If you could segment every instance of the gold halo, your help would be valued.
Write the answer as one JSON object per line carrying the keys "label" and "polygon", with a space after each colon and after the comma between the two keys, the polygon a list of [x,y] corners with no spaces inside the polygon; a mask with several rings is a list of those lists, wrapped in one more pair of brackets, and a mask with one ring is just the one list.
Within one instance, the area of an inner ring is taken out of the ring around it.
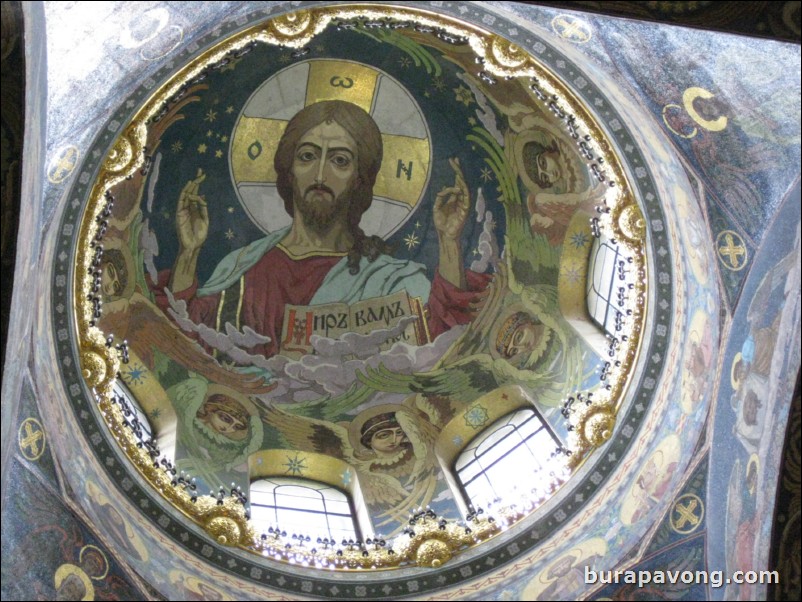
{"label": "gold halo", "polygon": [[204,403],[211,395],[220,394],[234,399],[242,405],[251,417],[259,416],[259,411],[256,405],[245,395],[227,386],[218,384],[211,383],[208,386],[204,395]]}
{"label": "gold halo", "polygon": [[570,555],[576,559],[572,563],[572,567],[576,567],[594,556],[603,556],[608,552],[608,547],[604,539],[596,536],[573,545],[571,549],[562,551],[557,559],[551,562],[526,584],[522,592],[521,599],[528,600],[538,599],[538,595],[547,587],[557,580],[559,576],[549,576],[550,571]]}
{"label": "gold halo", "polygon": [[88,575],[79,567],[75,565],[67,563],[59,566],[56,570],[54,578],[55,586],[57,590],[68,576],[75,575],[81,581],[85,588],[85,593],[81,600],[90,601],[95,599],[94,592],[94,587]]}
{"label": "gold halo", "polygon": [[[377,234],[383,238],[389,237],[411,218],[425,197],[431,175],[433,159],[432,135],[424,112],[406,87],[393,76],[374,66],[351,60],[328,58],[316,58],[299,62],[278,71],[262,82],[243,105],[232,131],[228,157],[231,180],[235,193],[246,213],[256,226],[266,232],[274,232],[292,222],[274,185],[277,178],[273,161],[279,142],[291,118],[302,109],[322,101],[342,100],[358,106],[367,112],[379,128],[384,148],[384,157],[373,188],[373,201],[360,223],[367,234]],[[399,112],[386,109],[389,98],[402,100],[401,112],[413,117],[402,122],[387,121],[387,115]],[[280,90],[283,102],[274,106],[266,99],[271,88]],[[399,179],[403,162],[410,161],[406,180]],[[384,218],[375,223],[377,212]]]}
{"label": "gold halo", "polygon": [[105,567],[102,572],[99,576],[91,576],[91,579],[96,580],[101,580],[105,578],[108,574],[109,570],[109,563],[105,553],[101,549],[94,545],[89,544],[82,548],[79,554],[79,561],[83,567],[84,565],[83,560],[85,552],[89,549],[97,552],[104,561]]}
{"label": "gold halo", "polygon": [[490,356],[494,359],[505,359],[498,351],[496,347],[496,342],[501,328],[512,315],[520,312],[528,315],[537,320],[539,324],[543,326],[543,330],[542,335],[537,345],[526,359],[526,365],[531,366],[542,357],[546,351],[554,333],[551,327],[542,322],[540,316],[535,314],[532,310],[524,304],[518,301],[507,304],[499,311],[497,316],[491,325],[488,338],[491,343],[489,349]]}

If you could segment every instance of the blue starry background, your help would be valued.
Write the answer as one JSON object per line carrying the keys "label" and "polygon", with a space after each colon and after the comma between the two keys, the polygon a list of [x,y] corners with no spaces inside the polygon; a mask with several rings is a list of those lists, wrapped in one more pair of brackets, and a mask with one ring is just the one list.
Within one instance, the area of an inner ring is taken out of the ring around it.
{"label": "blue starry background", "polygon": [[209,234],[198,261],[198,279],[201,284],[206,281],[219,261],[228,253],[265,235],[250,219],[236,196],[230,176],[228,157],[234,126],[242,108],[256,88],[277,72],[296,62],[322,57],[362,62],[388,73],[408,89],[420,106],[430,128],[433,156],[430,179],[422,200],[406,223],[388,239],[395,257],[411,259],[427,266],[430,278],[434,276],[438,261],[438,240],[432,221],[432,206],[437,192],[446,186],[454,186],[454,174],[447,160],[458,156],[471,193],[472,206],[461,238],[465,265],[478,258],[477,243],[483,225],[476,221],[475,207],[479,186],[483,188],[486,206],[495,215],[497,240],[503,240],[503,208],[497,201],[495,177],[484,162],[484,156],[466,143],[466,137],[478,123],[476,116],[477,103],[472,93],[458,77],[459,68],[440,57],[437,51],[429,48],[434,61],[417,61],[403,50],[358,32],[340,32],[331,28],[314,39],[306,56],[295,56],[292,50],[258,45],[249,54],[210,74],[204,82],[209,88],[195,93],[201,100],[187,104],[181,111],[185,118],[170,126],[164,134],[158,148],[162,155],[151,213],[143,200],[143,217],[148,218],[159,242],[160,253],[155,261],[158,269],[170,269],[179,249],[175,231],[175,211],[181,189],[202,169],[207,176],[199,191],[206,198],[210,221]]}

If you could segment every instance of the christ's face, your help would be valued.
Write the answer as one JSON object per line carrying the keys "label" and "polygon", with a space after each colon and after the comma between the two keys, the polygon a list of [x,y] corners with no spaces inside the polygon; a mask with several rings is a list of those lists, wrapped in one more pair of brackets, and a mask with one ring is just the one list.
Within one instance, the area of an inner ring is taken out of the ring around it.
{"label": "christ's face", "polygon": [[345,129],[333,120],[317,125],[304,134],[299,141],[293,158],[292,171],[294,185],[295,205],[305,218],[311,218],[312,223],[322,227],[328,227],[339,214],[345,216],[349,192],[355,187],[357,180],[357,144]]}

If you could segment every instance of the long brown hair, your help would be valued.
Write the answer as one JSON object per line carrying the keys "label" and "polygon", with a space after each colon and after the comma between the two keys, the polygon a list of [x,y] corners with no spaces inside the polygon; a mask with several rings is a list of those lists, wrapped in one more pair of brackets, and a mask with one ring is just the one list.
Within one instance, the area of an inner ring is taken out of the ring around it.
{"label": "long brown hair", "polygon": [[342,100],[330,100],[315,103],[304,108],[291,119],[278,145],[274,159],[274,165],[277,175],[277,188],[289,215],[294,217],[293,181],[292,168],[296,148],[302,136],[321,123],[333,121],[340,125],[355,140],[357,147],[357,181],[350,198],[347,213],[347,226],[355,242],[348,254],[348,267],[352,274],[358,273],[361,257],[365,255],[372,263],[380,254],[389,252],[389,247],[380,236],[366,236],[360,226],[360,219],[372,202],[374,185],[382,162],[383,148],[380,130],[370,115],[357,105]]}

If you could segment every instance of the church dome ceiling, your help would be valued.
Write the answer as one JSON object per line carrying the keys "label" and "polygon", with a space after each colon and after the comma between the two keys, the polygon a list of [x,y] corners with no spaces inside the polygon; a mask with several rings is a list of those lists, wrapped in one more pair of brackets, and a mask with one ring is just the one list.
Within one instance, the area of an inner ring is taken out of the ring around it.
{"label": "church dome ceiling", "polygon": [[[708,374],[718,365],[721,302],[704,214],[679,158],[625,87],[599,75],[574,46],[583,32],[540,35],[503,13],[436,2],[432,8],[319,4],[292,12],[248,11],[176,43],[137,85],[117,95],[99,134],[84,152],[64,150],[62,167],[78,170],[55,235],[50,308],[58,370],[69,404],[51,402],[54,419],[73,427],[53,437],[74,459],[67,480],[97,524],[109,523],[109,500],[118,500],[131,544],[122,552],[135,570],[169,592],[225,592],[237,598],[268,595],[391,598],[458,590],[461,581],[488,579],[501,566],[542,577],[526,586],[540,595],[567,558],[600,559],[614,567],[663,513],[691,460],[714,391]],[[140,49],[147,57],[165,51],[154,40]]]}

